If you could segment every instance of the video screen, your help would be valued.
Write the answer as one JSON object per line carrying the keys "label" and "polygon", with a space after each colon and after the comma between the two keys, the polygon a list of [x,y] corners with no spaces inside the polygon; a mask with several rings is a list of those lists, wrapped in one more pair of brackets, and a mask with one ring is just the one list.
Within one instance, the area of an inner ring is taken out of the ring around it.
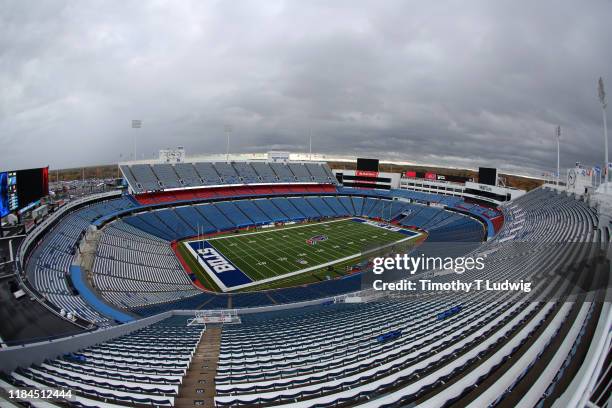
{"label": "video screen", "polygon": [[8,172],[0,172],[0,217],[4,217],[10,213],[8,201]]}
{"label": "video screen", "polygon": [[497,169],[493,168],[479,167],[479,183],[481,184],[485,184],[495,186],[497,182]]}
{"label": "video screen", "polygon": [[19,205],[19,210],[39,200],[43,197],[48,195],[49,191],[48,184],[48,168],[37,168],[35,169],[20,170],[16,172],[17,193]]}
{"label": "video screen", "polygon": [[357,161],[357,170],[366,171],[378,172],[379,170],[379,160],[377,159],[358,158]]}
{"label": "video screen", "polygon": [[38,201],[49,194],[48,179],[48,168],[37,168],[23,170],[4,172],[0,172],[0,215],[3,217],[12,212],[21,210],[29,205]]}
{"label": "video screen", "polygon": [[15,171],[7,172],[7,192],[8,208],[9,212],[15,211],[19,209],[19,202],[17,190],[17,176]]}

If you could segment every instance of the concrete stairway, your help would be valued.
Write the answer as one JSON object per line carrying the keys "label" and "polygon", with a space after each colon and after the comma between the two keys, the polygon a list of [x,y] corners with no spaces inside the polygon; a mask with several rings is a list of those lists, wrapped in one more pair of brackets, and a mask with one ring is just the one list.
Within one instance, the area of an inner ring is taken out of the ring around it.
{"label": "concrete stairway", "polygon": [[175,400],[175,406],[180,408],[197,406],[210,407],[214,406],[215,385],[214,380],[218,363],[220,348],[221,326],[214,326],[209,324],[201,340],[197,347],[188,370],[179,389],[178,397]]}

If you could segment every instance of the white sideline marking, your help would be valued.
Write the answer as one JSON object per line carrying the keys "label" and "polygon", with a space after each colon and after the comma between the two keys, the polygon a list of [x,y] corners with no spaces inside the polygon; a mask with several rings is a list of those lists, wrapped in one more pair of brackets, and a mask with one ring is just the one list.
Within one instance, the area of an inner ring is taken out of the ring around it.
{"label": "white sideline marking", "polygon": [[[349,220],[356,217],[350,217],[348,218],[342,218],[324,222],[312,223],[308,223],[301,225],[286,227],[278,229],[272,229],[261,231],[231,235],[225,235],[220,237],[216,237],[206,238],[203,240],[209,241],[225,239],[244,236],[260,234],[269,233],[281,230],[285,231],[291,229],[302,228],[311,226],[315,225],[322,225],[327,224]],[[185,242],[200,241],[204,239],[192,239],[194,240],[183,241]]]}

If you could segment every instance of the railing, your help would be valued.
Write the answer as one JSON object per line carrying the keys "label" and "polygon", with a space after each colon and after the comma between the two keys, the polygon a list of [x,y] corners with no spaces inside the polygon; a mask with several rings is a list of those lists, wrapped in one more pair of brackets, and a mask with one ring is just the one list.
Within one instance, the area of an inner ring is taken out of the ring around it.
{"label": "railing", "polygon": [[591,407],[610,407],[610,397],[612,390],[612,348],[609,348],[605,359],[608,363],[606,366],[602,367],[599,378],[587,403],[586,406]]}
{"label": "railing", "polygon": [[[50,304],[33,288],[32,289],[24,277],[26,273],[26,265],[27,255],[33,244],[37,243],[39,237],[55,224],[61,218],[68,213],[90,202],[122,195],[120,190],[92,195],[75,200],[65,205],[37,226],[21,243],[18,249],[15,264],[17,278],[21,287],[27,292],[29,296],[51,312],[62,318],[66,319],[57,308]],[[76,325],[84,329],[92,329],[93,323],[85,319],[78,318],[75,320],[68,320]]]}
{"label": "railing", "polygon": [[117,190],[115,191],[107,192],[84,197],[70,202],[62,207],[48,218],[47,218],[32,231],[28,235],[22,242],[18,250],[17,258],[23,267],[24,266],[25,254],[34,240],[36,238],[50,226],[67,213],[91,201],[96,201],[100,199],[109,198],[121,195],[121,191]]}
{"label": "railing", "polygon": [[46,360],[56,358],[64,354],[95,345],[132,332],[139,329],[160,321],[173,315],[173,312],[167,312],[121,325],[98,330],[94,332],[82,333],[70,336],[65,336],[61,338],[49,338],[33,343],[9,347],[0,350],[0,371],[6,373],[10,373],[18,367],[26,367],[36,364],[40,364]]}

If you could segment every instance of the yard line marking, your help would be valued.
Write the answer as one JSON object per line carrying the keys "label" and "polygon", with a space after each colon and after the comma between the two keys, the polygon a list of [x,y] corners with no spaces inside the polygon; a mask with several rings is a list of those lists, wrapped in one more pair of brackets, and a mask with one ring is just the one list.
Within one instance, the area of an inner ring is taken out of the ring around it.
{"label": "yard line marking", "polygon": [[[372,222],[355,223],[350,217],[319,223],[301,225],[255,232],[212,238],[207,241],[225,257],[254,281],[227,289],[231,291],[250,286],[264,285],[269,282],[288,278],[311,271],[323,270],[327,266],[338,264],[357,258],[373,251],[388,247],[404,241],[418,237],[420,234],[404,236],[400,240],[390,234],[392,232]],[[316,236],[322,233],[327,234],[330,239],[318,242],[314,245],[308,245],[304,236]],[[378,228],[376,235],[372,234],[369,246],[362,243],[369,240],[363,236],[368,235],[371,228]],[[296,271],[296,263],[300,258],[309,266]],[[273,234],[262,239],[254,239],[255,234]],[[302,230],[292,235],[286,231],[302,227]],[[276,240],[276,234],[283,239]]]}

